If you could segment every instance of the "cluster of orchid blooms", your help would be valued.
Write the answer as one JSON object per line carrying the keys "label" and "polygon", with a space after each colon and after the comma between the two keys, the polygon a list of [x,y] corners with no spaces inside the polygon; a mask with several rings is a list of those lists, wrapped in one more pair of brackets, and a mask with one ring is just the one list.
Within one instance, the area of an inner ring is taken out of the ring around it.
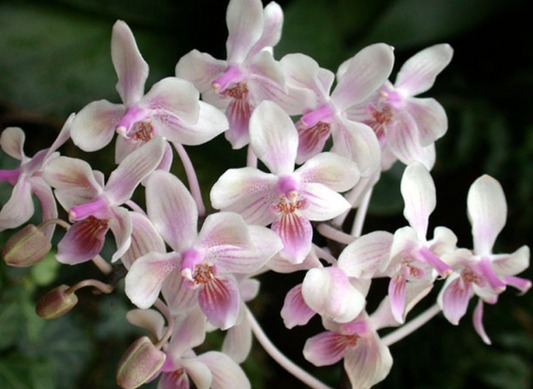
{"label": "cluster of orchid blooms", "polygon": [[[532,282],[515,276],[529,266],[529,248],[524,246],[512,254],[493,254],[492,248],[506,221],[506,201],[500,183],[488,176],[479,177],[470,188],[466,202],[473,235],[473,249],[457,248],[457,238],[449,228],[437,227],[428,239],[428,219],[436,206],[436,191],[430,172],[435,160],[435,143],[447,130],[446,112],[435,99],[414,97],[428,90],[453,57],[448,44],[435,45],[416,54],[401,67],[394,84],[388,81],[394,62],[393,48],[381,43],[368,46],[342,64],[335,75],[304,54],[290,54],[275,61],[272,48],[280,40],[284,13],[274,1],[263,8],[260,0],[230,0],[227,12],[227,61],[193,50],[177,62],[176,77],[164,78],[144,94],[148,70],[129,27],[120,20],[113,27],[111,53],[118,79],[117,90],[124,104],[96,101],[70,116],[53,145],[30,158],[23,153],[24,132],[17,127],[3,130],[0,141],[3,152],[21,161],[17,170],[0,170],[0,179],[14,186],[11,197],[0,211],[0,230],[18,228],[34,215],[33,193],[41,203],[43,224],[26,226],[10,239],[2,251],[6,264],[27,267],[45,258],[56,224],[67,230],[57,247],[57,261],[72,266],[92,260],[106,275],[114,270],[100,255],[109,228],[117,245],[110,262],[121,261],[126,270],[125,293],[138,308],[128,312],[127,320],[150,331],[127,350],[117,369],[118,385],[128,389],[159,378],[159,389],[187,389],[191,379],[197,388],[244,389],[252,386],[239,365],[249,356],[253,335],[280,364],[312,388],[329,388],[287,359],[268,339],[245,304],[259,293],[259,281],[253,277],[268,271],[283,273],[306,271],[303,282],[288,291],[281,315],[287,328],[306,324],[315,314],[321,317],[325,331],[307,340],[302,353],[315,366],[331,365],[343,360],[346,374],[353,388],[368,388],[387,377],[393,361],[388,347],[440,312],[455,326],[465,314],[471,297],[478,297],[473,319],[475,329],[486,343],[491,343],[482,325],[483,303],[494,304],[508,285],[527,292]],[[408,225],[393,233],[378,231],[360,235],[371,192],[381,173],[398,161],[407,165],[400,184]],[[225,171],[210,191],[211,206],[218,211],[207,215],[194,169],[184,147],[202,144],[223,133],[234,149],[248,147],[247,167]],[[84,280],[71,287],[62,284],[42,297],[36,309],[43,318],[55,318],[69,311],[77,302],[75,291],[88,285],[108,294],[114,286],[95,280]],[[118,165],[108,178],[82,160],[59,155],[57,149],[70,139],[82,150],[92,152],[109,145],[116,132],[115,160]],[[373,313],[365,311],[366,296],[373,278],[389,278],[388,294]],[[445,280],[435,306],[405,325],[406,314],[428,294],[438,280]],[[221,350],[198,355],[192,350],[203,343],[207,332],[219,329],[227,333]],[[175,148],[186,171],[189,188],[170,172]],[[341,248],[340,254],[313,244],[313,234],[318,233]],[[351,234],[341,231],[346,217],[351,208],[358,208]],[[130,199],[135,190],[145,187],[146,210]],[[56,200],[68,213],[68,222],[58,219]],[[394,326],[400,328],[381,338],[378,331]],[[331,134],[333,146],[324,151]],[[266,169],[257,169],[259,159]]]}

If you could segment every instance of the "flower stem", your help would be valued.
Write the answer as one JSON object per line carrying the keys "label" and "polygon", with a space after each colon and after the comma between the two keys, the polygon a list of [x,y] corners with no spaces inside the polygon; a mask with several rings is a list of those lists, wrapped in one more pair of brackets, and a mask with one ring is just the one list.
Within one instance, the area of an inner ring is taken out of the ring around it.
{"label": "flower stem", "polygon": [[204,216],[206,212],[205,206],[203,202],[198,180],[194,167],[184,147],[180,143],[174,142],[173,144],[177,152],[180,157],[184,167],[187,177],[189,185],[190,191],[196,203],[198,208],[198,212],[199,216]]}
{"label": "flower stem", "polygon": [[99,290],[100,292],[108,294],[112,292],[114,290],[113,286],[109,285],[97,280],[92,279],[88,279],[79,282],[69,288],[69,292],[72,293],[76,292],[76,291],[85,287],[93,287]]}
{"label": "flower stem", "polygon": [[357,210],[357,211],[352,229],[351,234],[353,236],[356,238],[360,237],[362,233],[363,226],[366,216],[371,197],[372,195],[373,189],[371,186],[365,194],[363,199]]}
{"label": "flower stem", "polygon": [[352,243],[355,239],[354,237],[335,228],[329,225],[330,224],[320,223],[317,228],[318,232],[324,237],[346,245]]}
{"label": "flower stem", "polygon": [[388,346],[392,345],[415,331],[425,324],[434,317],[441,311],[439,306],[436,303],[418,316],[401,327],[382,338],[383,343]]}
{"label": "flower stem", "polygon": [[164,335],[155,345],[159,350],[163,347],[170,338],[173,332],[175,323],[172,315],[166,304],[162,300],[158,298],[154,305],[165,317],[167,321],[167,328]]}
{"label": "flower stem", "polygon": [[48,219],[39,225],[38,228],[41,230],[48,226],[52,224],[55,224],[60,226],[66,230],[67,230],[70,228],[70,224],[67,222],[61,219]]}
{"label": "flower stem", "polygon": [[332,389],[308,373],[289,359],[282,353],[277,348],[270,340],[264,332],[250,310],[246,307],[247,316],[251,324],[252,330],[256,338],[265,350],[277,363],[294,376],[313,389]]}

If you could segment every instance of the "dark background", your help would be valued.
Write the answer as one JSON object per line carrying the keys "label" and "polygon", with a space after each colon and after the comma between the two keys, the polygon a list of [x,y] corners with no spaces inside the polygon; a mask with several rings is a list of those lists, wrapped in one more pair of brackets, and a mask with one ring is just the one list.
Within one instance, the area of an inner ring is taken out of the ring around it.
{"label": "dark background", "polygon": [[[449,42],[455,50],[452,62],[440,75],[434,88],[425,95],[437,98],[445,107],[450,121],[447,135],[437,142],[437,163],[432,173],[437,187],[438,206],[430,221],[431,226],[445,225],[457,233],[460,247],[471,247],[470,227],[466,215],[466,195],[471,182],[486,172],[502,182],[509,205],[508,224],[496,242],[495,253],[509,253],[532,241],[533,225],[533,29],[525,0],[375,0],[280,0],[285,13],[284,36],[274,51],[278,59],[287,53],[304,52],[332,71],[367,44],[383,41],[396,47],[395,73],[407,58],[431,44]],[[109,54],[112,24],[118,19],[125,20],[134,32],[141,52],[151,67],[147,88],[159,79],[173,74],[178,59],[194,48],[225,59],[226,24],[225,17],[226,2],[155,0],[79,0],[31,1],[3,0],[0,4],[0,127],[21,126],[28,136],[25,149],[28,156],[50,145],[69,114],[102,97],[116,103],[120,101],[115,89],[116,78]],[[35,298],[60,283],[72,284],[87,277],[100,277],[91,264],[60,268],[52,256],[34,268],[21,270],[0,266],[0,389],[114,389],[114,371],[119,357],[140,332],[126,322],[123,315],[132,307],[121,290],[109,296],[95,296],[85,289],[79,293],[80,303],[69,315],[47,323],[34,314]],[[391,347],[394,363],[390,376],[378,388],[468,388],[474,385],[485,388],[525,389],[532,387],[533,337],[532,293],[518,298],[512,289],[503,293],[497,306],[486,306],[484,323],[494,345],[486,347],[471,327],[472,308],[456,328],[439,316],[415,334]],[[250,305],[276,344],[294,360],[332,386],[338,386],[341,367],[315,368],[304,360],[300,353],[307,338],[321,331],[319,320],[313,319],[309,326],[286,331],[278,314],[286,292],[303,278],[303,273],[288,275],[267,274],[262,277],[262,294]],[[364,231],[380,229],[393,232],[406,224],[401,215],[403,205],[399,191],[402,166],[397,166],[378,184]],[[188,149],[199,174],[206,201],[210,186],[228,168],[244,165],[245,152],[233,152],[222,136],[204,146]],[[305,386],[282,370],[257,346],[244,366],[255,388],[301,388]],[[95,168],[108,173],[114,168],[112,146],[97,154],[80,153],[70,142],[62,148],[63,154],[87,159]],[[12,188],[6,183],[0,185],[0,204],[6,201]],[[13,160],[1,153],[0,166],[4,169],[16,167]],[[214,332],[208,339],[209,347],[219,347],[222,337]],[[417,307],[417,311],[431,305],[438,289]],[[180,164],[177,160],[173,171],[183,178]],[[387,285],[379,282],[374,289],[378,295]],[[9,231],[0,234],[0,244],[13,233]],[[521,275],[532,279],[532,270]]]}

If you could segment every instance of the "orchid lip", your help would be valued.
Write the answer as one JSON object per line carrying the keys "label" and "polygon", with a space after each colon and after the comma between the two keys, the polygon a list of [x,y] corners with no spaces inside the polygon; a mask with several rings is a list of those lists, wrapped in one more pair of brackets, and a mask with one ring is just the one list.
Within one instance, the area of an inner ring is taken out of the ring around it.
{"label": "orchid lip", "polygon": [[7,182],[10,184],[14,186],[18,180],[19,177],[21,173],[21,168],[16,168],[18,169],[10,170],[6,170],[0,169],[0,182]]}
{"label": "orchid lip", "polygon": [[93,216],[97,215],[101,216],[102,214],[107,212],[108,206],[107,202],[101,197],[89,203],[73,207],[69,211],[69,219],[74,221],[77,220],[81,220],[86,218],[89,216]]}
{"label": "orchid lip", "polygon": [[116,127],[116,132],[120,135],[127,138],[129,133],[131,129],[135,123],[143,120],[149,118],[150,114],[150,110],[137,106],[133,106],[128,108],[127,108],[126,112]]}
{"label": "orchid lip", "polygon": [[212,83],[213,88],[217,91],[220,92],[224,91],[228,86],[228,85],[232,83],[236,83],[243,80],[243,76],[242,74],[236,65],[230,65],[227,70]]}
{"label": "orchid lip", "polygon": [[331,118],[334,112],[332,108],[327,104],[326,104],[313,111],[304,114],[300,120],[302,124],[309,127],[313,126],[319,122],[324,122]]}

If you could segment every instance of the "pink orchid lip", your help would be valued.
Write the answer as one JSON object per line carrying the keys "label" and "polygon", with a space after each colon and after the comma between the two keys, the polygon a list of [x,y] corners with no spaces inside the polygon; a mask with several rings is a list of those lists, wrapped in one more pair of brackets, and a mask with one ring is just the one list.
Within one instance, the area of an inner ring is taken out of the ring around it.
{"label": "pink orchid lip", "polygon": [[181,274],[183,277],[192,282],[195,282],[193,276],[196,269],[196,266],[201,264],[205,260],[205,255],[201,252],[193,248],[189,248],[182,255]]}
{"label": "pink orchid lip", "polygon": [[14,186],[16,184],[21,173],[21,168],[16,168],[18,169],[10,170],[6,170],[0,169],[0,182],[7,182],[12,185]]}
{"label": "pink orchid lip", "polygon": [[92,202],[73,207],[69,211],[69,219],[74,221],[79,220],[85,219],[89,216],[94,216],[98,218],[105,218],[105,215],[108,211],[108,204],[101,196]]}
{"label": "pink orchid lip", "polygon": [[433,267],[442,277],[446,277],[453,272],[453,269],[434,254],[426,247],[424,247],[415,254],[421,262],[427,263]]}
{"label": "pink orchid lip", "polygon": [[506,284],[502,281],[500,279],[495,273],[491,266],[489,258],[483,258],[478,265],[478,269],[488,282],[493,290],[499,293],[506,289]]}
{"label": "pink orchid lip", "polygon": [[325,104],[315,110],[304,114],[300,120],[302,124],[309,127],[313,126],[319,122],[324,121],[330,120],[334,113],[334,111],[329,104]]}
{"label": "pink orchid lip", "polygon": [[128,108],[127,108],[126,112],[116,127],[116,132],[123,137],[128,138],[128,135],[132,127],[135,123],[143,120],[149,118],[150,114],[150,110],[137,106],[133,106]]}
{"label": "pink orchid lip", "polygon": [[360,336],[365,336],[369,330],[369,326],[368,322],[361,320],[356,320],[358,321],[353,321],[348,323],[344,323],[340,325],[342,335],[351,335],[356,334]]}
{"label": "pink orchid lip", "polygon": [[224,91],[230,83],[236,83],[242,81],[244,77],[242,73],[236,65],[230,65],[227,70],[212,83],[213,88],[218,92]]}

